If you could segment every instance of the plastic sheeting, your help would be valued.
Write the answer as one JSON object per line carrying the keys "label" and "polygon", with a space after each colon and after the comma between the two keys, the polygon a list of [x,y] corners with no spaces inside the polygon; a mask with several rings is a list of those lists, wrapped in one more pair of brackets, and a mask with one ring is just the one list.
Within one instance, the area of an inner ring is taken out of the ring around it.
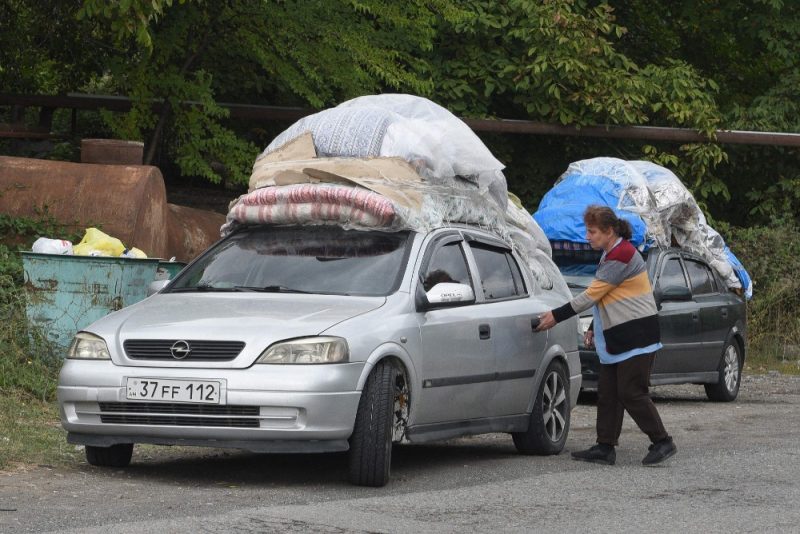
{"label": "plastic sheeting", "polygon": [[507,201],[506,181],[501,171],[504,167],[466,124],[446,109],[425,98],[402,94],[365,95],[348,101],[337,106],[300,119],[271,142],[259,158],[265,157],[307,132],[311,133],[317,154],[322,157],[399,157],[410,163],[421,176],[434,181],[458,176],[488,190],[503,210]]}
{"label": "plastic sheeting", "polygon": [[250,191],[232,203],[222,234],[230,233],[238,224],[333,224],[348,229],[412,230],[422,232],[453,223],[464,223],[493,232],[514,247],[526,260],[540,288],[555,289],[569,297],[569,291],[551,258],[550,244],[544,232],[516,198],[508,194],[502,165],[467,125],[444,108],[424,98],[409,95],[385,94],[357,98],[299,120],[273,140],[255,162],[250,181]]}
{"label": "plastic sheeting", "polygon": [[632,225],[634,245],[644,248],[655,245],[666,247],[675,244],[704,258],[731,289],[742,289],[747,298],[752,297],[752,283],[745,269],[726,247],[724,240],[708,223],[692,195],[676,175],[664,167],[645,161],[625,161],[615,158],[593,158],[572,163],[542,200],[534,217],[550,239],[586,243],[582,212],[591,204],[607,205]]}

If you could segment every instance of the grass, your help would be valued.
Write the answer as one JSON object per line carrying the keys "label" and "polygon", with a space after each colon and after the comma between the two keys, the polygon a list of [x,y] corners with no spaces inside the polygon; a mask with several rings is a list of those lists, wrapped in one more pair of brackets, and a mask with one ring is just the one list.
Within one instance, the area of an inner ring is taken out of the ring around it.
{"label": "grass", "polygon": [[74,445],[66,443],[66,434],[61,427],[57,407],[54,401],[45,401],[23,394],[3,394],[0,398],[0,470],[6,470],[18,465],[43,465],[60,466],[72,464],[80,457]]}

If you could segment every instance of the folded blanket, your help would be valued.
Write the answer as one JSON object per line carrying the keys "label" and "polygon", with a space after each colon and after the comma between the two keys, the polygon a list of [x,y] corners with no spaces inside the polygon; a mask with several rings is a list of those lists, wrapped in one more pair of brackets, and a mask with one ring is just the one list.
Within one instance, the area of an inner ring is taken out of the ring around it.
{"label": "folded blanket", "polygon": [[331,184],[299,184],[280,187],[270,187],[259,189],[240,198],[229,214],[230,218],[240,223],[255,224],[289,224],[316,223],[353,224],[362,227],[390,227],[398,214],[393,203],[386,197],[365,189]]}

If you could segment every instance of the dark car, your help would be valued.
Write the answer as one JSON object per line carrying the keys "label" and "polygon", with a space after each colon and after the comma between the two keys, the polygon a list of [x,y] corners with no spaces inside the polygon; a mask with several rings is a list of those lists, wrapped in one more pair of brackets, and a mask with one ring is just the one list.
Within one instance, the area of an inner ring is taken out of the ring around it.
{"label": "dark car", "polygon": [[[719,276],[704,260],[684,250],[653,248],[644,254],[658,309],[663,348],[657,352],[651,378],[651,385],[692,383],[704,385],[708,398],[714,401],[732,401],[737,397],[745,355],[746,339],[746,311],[744,298],[727,289]],[[561,270],[574,294],[580,293],[591,283],[600,252],[584,250],[554,250],[554,259]],[[590,310],[581,315],[578,331],[584,390],[597,389],[599,360],[595,350],[583,346],[583,335],[593,319]]]}

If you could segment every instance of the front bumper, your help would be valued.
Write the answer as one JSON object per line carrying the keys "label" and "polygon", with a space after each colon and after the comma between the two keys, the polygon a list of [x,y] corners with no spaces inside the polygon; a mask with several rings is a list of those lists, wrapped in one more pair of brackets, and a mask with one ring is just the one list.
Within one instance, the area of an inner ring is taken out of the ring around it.
{"label": "front bumper", "polygon": [[[118,443],[153,443],[169,445],[201,445],[219,447],[233,447],[263,452],[322,452],[347,449],[347,440],[352,432],[360,396],[356,388],[364,363],[319,365],[255,365],[247,369],[218,369],[135,367],[118,366],[108,361],[67,360],[61,371],[57,393],[63,427],[69,432],[69,442],[106,447]],[[222,405],[178,404],[127,400],[125,386],[127,377],[174,379],[216,380],[222,383]]]}

